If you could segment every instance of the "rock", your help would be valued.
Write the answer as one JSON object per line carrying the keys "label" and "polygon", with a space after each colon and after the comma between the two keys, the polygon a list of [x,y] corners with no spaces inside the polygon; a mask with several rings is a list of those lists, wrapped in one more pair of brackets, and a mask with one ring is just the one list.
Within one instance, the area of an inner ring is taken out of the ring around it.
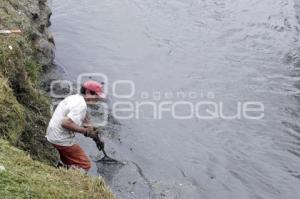
{"label": "rock", "polygon": [[54,45],[55,47],[55,43],[53,35],[50,33],[48,35],[48,41]]}
{"label": "rock", "polygon": [[48,1],[46,0],[39,0],[39,3],[44,4]]}
{"label": "rock", "polygon": [[54,44],[50,42],[47,39],[41,38],[37,41],[36,41],[35,45],[39,52],[36,56],[37,56],[37,58],[43,66],[47,65],[51,65],[54,59]]}
{"label": "rock", "polygon": [[49,33],[50,19],[52,12],[50,8],[47,4],[47,0],[31,0],[21,13],[24,13],[24,19],[26,19],[26,23],[23,24],[22,30],[28,34],[38,52],[33,54],[36,59],[44,68],[48,66],[53,65],[54,57],[54,48],[55,48],[53,36]]}

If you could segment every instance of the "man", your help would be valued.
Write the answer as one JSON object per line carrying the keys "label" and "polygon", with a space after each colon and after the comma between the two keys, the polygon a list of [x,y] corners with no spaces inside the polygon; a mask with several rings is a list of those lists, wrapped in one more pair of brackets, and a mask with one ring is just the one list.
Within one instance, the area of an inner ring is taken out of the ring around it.
{"label": "man", "polygon": [[75,133],[79,133],[83,134],[88,137],[92,137],[95,136],[92,126],[89,122],[86,115],[87,113],[87,104],[94,103],[100,99],[105,97],[102,88],[101,84],[93,80],[89,80],[84,83],[81,88],[80,94],[72,95],[67,97],[62,101],[58,105],[49,123],[47,130],[46,138],[59,152],[61,161],[66,165],[70,167],[81,168],[87,171],[91,168],[91,163],[88,157],[79,145],[75,143]]}

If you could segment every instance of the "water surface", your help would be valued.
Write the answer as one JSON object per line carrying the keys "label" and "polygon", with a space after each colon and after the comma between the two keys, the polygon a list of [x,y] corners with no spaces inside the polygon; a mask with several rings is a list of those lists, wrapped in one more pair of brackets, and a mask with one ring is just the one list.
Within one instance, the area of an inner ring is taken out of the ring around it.
{"label": "water surface", "polygon": [[[115,139],[106,137],[108,152],[117,158],[128,161],[128,165],[123,167],[98,165],[98,172],[105,176],[108,183],[119,198],[229,198],[260,198],[269,199],[284,198],[299,199],[300,175],[300,128],[299,124],[300,108],[299,100],[300,94],[299,71],[300,65],[299,52],[300,4],[297,0],[128,0],[122,1],[112,0],[52,0],[51,4],[53,9],[52,26],[56,44],[56,63],[64,68],[67,78],[74,80],[80,73],[104,72],[109,78],[109,89],[115,80],[132,80],[135,84],[135,95],[131,98],[123,101],[142,102],[141,92],[169,92],[176,93],[180,91],[186,93],[195,92],[200,95],[187,101],[194,103],[208,99],[208,93],[214,93],[213,102],[224,104],[226,114],[233,115],[236,111],[238,102],[254,101],[263,103],[265,116],[260,120],[237,119],[233,120],[216,119],[212,120],[200,120],[196,118],[185,120],[175,120],[166,112],[161,120],[154,120],[149,109],[142,109],[140,119],[122,120]],[[81,138],[81,143],[93,158],[97,152],[91,141]],[[171,102],[186,100],[183,96],[176,96]],[[186,108],[180,108],[177,113],[188,114]],[[151,97],[152,101],[159,103],[166,100]],[[121,100],[111,96],[111,105]],[[97,168],[94,164],[93,174],[97,174]]]}

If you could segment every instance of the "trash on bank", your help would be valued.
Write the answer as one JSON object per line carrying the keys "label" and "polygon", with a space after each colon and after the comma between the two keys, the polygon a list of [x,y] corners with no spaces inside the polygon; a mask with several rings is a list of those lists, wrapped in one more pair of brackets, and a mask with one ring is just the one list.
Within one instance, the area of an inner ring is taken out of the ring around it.
{"label": "trash on bank", "polygon": [[6,170],[4,166],[0,165],[0,172],[1,172]]}
{"label": "trash on bank", "polygon": [[0,30],[0,34],[19,34],[23,32],[19,29],[14,29],[12,30]]}

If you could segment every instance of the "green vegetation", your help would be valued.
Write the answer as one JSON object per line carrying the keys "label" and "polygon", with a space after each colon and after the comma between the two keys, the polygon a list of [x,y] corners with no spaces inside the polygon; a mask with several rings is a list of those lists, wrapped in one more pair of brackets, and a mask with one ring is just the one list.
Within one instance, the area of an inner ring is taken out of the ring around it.
{"label": "green vegetation", "polygon": [[[8,0],[0,2],[0,29],[20,29],[24,32],[20,35],[0,35],[0,87],[1,91],[0,96],[0,137],[8,140],[12,144],[29,152],[34,159],[50,163],[57,159],[57,154],[49,143],[44,139],[47,124],[50,116],[49,104],[49,100],[39,92],[39,77],[42,67],[40,60],[37,56],[41,54],[40,50],[35,42],[46,37],[40,29],[40,25],[48,22],[42,22],[43,16],[41,8],[45,9],[48,14],[50,12],[44,4],[44,8],[39,0]],[[32,14],[37,12],[40,17],[39,21],[32,21]]]}
{"label": "green vegetation", "polygon": [[35,158],[42,161],[50,162],[55,160],[57,156],[51,146],[46,142],[44,137],[48,120],[50,115],[49,110],[49,103],[47,98],[38,91],[38,79],[41,69],[41,65],[37,63],[28,52],[32,52],[31,48],[31,44],[26,37],[18,36],[0,36],[0,87],[1,91],[0,96],[0,136],[8,140],[13,144],[29,152]]}
{"label": "green vegetation", "polygon": [[24,110],[22,106],[18,103],[14,95],[13,94],[12,89],[8,86],[8,82],[6,78],[3,78],[3,76],[0,76],[0,122],[1,130],[0,128],[1,136],[12,142],[10,143],[16,144],[20,137],[23,129],[24,129],[25,125],[25,119]]}
{"label": "green vegetation", "polygon": [[0,192],[1,198],[44,198],[91,198],[112,199],[114,197],[101,178],[96,178],[92,179],[86,175],[74,170],[57,169],[33,160],[22,151],[13,147],[7,142],[1,139],[0,140],[0,166],[4,166],[5,170],[0,172]]}

